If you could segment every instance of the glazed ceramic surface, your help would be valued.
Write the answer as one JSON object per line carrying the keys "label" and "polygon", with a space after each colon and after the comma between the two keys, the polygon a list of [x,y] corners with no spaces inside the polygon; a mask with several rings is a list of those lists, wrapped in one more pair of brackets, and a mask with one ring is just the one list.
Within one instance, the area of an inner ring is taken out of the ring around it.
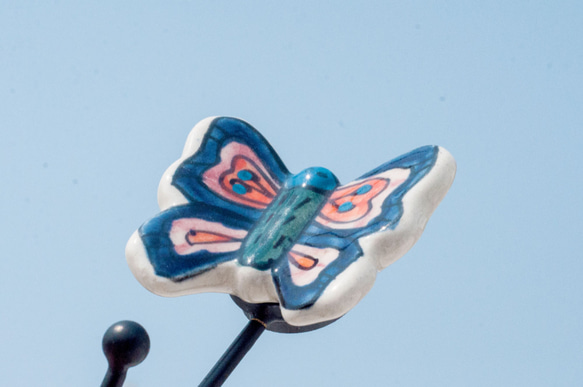
{"label": "glazed ceramic surface", "polygon": [[162,212],[143,224],[132,236],[126,248],[126,257],[133,274],[150,291],[167,297],[204,292],[229,293],[249,303],[277,302],[287,324],[302,326],[333,320],[347,313],[371,288],[378,272],[401,257],[419,238],[428,219],[453,182],[456,167],[453,157],[442,148],[433,145],[419,148],[382,165],[347,184],[341,184],[331,171],[318,167],[309,168],[295,175],[290,173],[268,142],[250,125],[239,119],[221,117],[205,119],[195,126],[188,138],[182,155],[165,173],[159,185],[158,200]]}

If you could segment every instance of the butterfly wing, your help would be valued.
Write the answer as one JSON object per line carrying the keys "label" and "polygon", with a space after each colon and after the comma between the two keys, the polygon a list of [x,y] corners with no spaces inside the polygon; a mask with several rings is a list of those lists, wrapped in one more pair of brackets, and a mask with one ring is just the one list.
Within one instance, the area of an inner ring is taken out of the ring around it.
{"label": "butterfly wing", "polygon": [[429,146],[417,149],[379,167],[356,180],[335,190],[302,237],[272,274],[277,289],[284,318],[292,325],[307,325],[340,317],[353,307],[372,287],[378,271],[400,258],[419,238],[430,216],[451,185],[455,174],[455,160],[444,148]]}
{"label": "butterfly wing", "polygon": [[[131,238],[126,249],[126,256],[132,272],[145,287],[155,293],[163,295],[179,295],[210,291],[225,292],[237,295],[250,302],[267,302],[276,299],[269,275],[248,268],[240,267],[236,262],[241,244],[248,231],[276,195],[289,173],[269,143],[253,128],[245,122],[234,118],[221,117],[206,119],[197,124],[188,137],[182,156],[165,173],[159,185],[158,200],[162,212],[144,224]],[[247,288],[242,285],[250,279],[253,285]]]}
{"label": "butterfly wing", "polygon": [[[204,120],[195,127],[189,136],[182,157],[166,172],[159,189],[159,202],[162,209],[178,204],[184,204],[183,200],[190,202],[200,202],[254,219],[258,218],[262,210],[270,203],[285,180],[290,174],[279,157],[267,141],[252,127],[242,120],[225,117]],[[180,192],[179,200],[175,200],[176,190]]]}

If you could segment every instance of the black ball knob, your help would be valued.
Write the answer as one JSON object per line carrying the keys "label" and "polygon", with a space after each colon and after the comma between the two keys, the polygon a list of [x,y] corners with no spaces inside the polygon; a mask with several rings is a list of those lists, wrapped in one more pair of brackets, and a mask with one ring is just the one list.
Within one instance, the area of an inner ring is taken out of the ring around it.
{"label": "black ball knob", "polygon": [[145,359],[150,349],[150,339],[145,329],[138,323],[131,321],[121,321],[112,325],[105,333],[102,341],[103,351],[111,368],[119,370],[124,369],[137,365]]}
{"label": "black ball knob", "polygon": [[114,324],[105,332],[102,342],[103,351],[107,359],[109,366],[105,377],[102,383],[102,387],[121,387],[125,379],[127,370],[130,367],[136,366],[144,360],[148,354],[150,347],[150,339],[145,329],[138,323],[131,321],[121,321]]}

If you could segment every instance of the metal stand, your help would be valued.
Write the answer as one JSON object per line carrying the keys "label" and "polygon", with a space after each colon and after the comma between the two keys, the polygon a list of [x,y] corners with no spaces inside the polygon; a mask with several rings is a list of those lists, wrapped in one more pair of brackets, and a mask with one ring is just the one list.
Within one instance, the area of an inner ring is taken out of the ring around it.
{"label": "metal stand", "polygon": [[[248,323],[199,385],[199,387],[221,387],[225,381],[265,330],[281,333],[300,333],[315,330],[330,324],[337,320],[333,320],[306,326],[291,326],[282,317],[279,304],[275,303],[253,304],[244,301],[235,296],[231,296],[234,302],[241,308],[248,319]],[[106,332],[103,338],[103,350],[110,366],[100,387],[122,387],[128,369],[142,362],[147,356],[150,346],[150,341],[147,333],[141,325],[131,321],[121,321],[111,326]]]}

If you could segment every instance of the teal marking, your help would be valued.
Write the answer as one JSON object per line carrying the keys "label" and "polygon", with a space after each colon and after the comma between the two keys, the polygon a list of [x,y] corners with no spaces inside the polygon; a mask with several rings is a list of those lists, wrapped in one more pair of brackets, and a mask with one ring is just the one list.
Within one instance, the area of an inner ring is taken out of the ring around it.
{"label": "teal marking", "polygon": [[252,179],[253,175],[250,171],[246,170],[242,170],[238,172],[237,177],[244,181],[247,181]]}
{"label": "teal marking", "polygon": [[342,204],[341,204],[338,209],[339,212],[345,212],[351,210],[354,206],[352,202],[346,202]]}
{"label": "teal marking", "polygon": [[243,195],[247,193],[247,192],[246,188],[242,185],[238,183],[235,184],[234,183],[232,187],[234,192],[240,195]]}
{"label": "teal marking", "polygon": [[370,184],[367,184],[359,188],[355,193],[359,195],[364,194],[370,191],[372,187]]}

